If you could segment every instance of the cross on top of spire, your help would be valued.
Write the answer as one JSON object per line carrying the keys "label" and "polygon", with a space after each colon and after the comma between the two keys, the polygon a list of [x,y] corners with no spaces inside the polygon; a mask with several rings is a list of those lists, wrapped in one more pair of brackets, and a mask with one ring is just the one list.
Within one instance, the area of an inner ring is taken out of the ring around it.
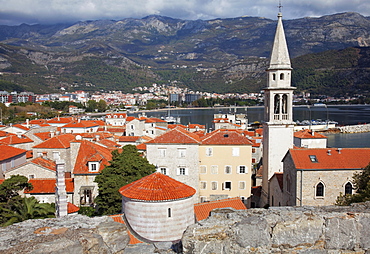
{"label": "cross on top of spire", "polygon": [[283,7],[281,3],[281,0],[279,0],[279,5],[277,6],[279,9],[279,13],[281,13]]}

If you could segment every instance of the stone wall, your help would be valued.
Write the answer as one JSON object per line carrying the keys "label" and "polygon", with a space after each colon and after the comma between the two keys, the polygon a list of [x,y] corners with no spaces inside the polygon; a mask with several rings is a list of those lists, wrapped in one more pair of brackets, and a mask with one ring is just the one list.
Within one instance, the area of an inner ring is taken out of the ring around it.
{"label": "stone wall", "polygon": [[265,209],[251,209],[244,211],[234,211],[230,209],[222,209],[213,211],[211,217],[199,223],[189,227],[184,234],[182,241],[184,253],[288,253],[370,253],[370,203],[349,207],[302,207],[284,207]]}
{"label": "stone wall", "polygon": [[[313,253],[317,254],[332,253],[370,253],[370,202],[348,207],[284,207],[265,209],[251,209],[244,211],[235,211],[231,209],[221,209],[213,211],[209,218],[187,228],[182,239],[183,253],[195,254],[206,253],[224,253],[228,254],[245,253]],[[177,246],[170,242],[129,244],[129,236],[125,225],[115,222],[109,217],[101,217],[89,218],[85,216],[77,215],[64,217],[57,219],[30,220],[0,229],[0,250],[1,254],[28,253],[36,254],[41,253],[72,253],[76,254],[89,253],[133,253],[138,254],[163,253],[173,253]]]}
{"label": "stone wall", "polygon": [[370,124],[364,124],[360,125],[351,125],[339,127],[340,132],[343,133],[355,133],[370,132]]}

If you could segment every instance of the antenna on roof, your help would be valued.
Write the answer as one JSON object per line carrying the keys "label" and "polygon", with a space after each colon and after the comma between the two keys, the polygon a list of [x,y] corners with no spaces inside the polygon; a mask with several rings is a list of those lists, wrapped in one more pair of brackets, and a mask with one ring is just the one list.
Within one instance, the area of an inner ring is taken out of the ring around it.
{"label": "antenna on roof", "polygon": [[283,7],[281,3],[281,0],[279,0],[279,5],[277,6],[279,9],[279,13],[281,13]]}

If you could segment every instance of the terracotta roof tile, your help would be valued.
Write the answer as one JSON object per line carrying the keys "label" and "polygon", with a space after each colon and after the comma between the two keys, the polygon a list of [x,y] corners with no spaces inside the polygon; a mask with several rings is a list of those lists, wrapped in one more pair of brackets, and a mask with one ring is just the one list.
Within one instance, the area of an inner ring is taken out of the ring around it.
{"label": "terracotta roof tile", "polygon": [[0,151],[1,149],[0,156],[0,161],[6,160],[22,154],[26,154],[27,152],[27,150],[22,149],[6,145],[2,144],[0,144]]}
{"label": "terracotta roof tile", "polygon": [[166,121],[158,118],[150,117],[152,118],[146,118],[145,121],[147,123],[152,123],[159,122],[166,123]]}
{"label": "terracotta roof tile", "polygon": [[[33,185],[33,189],[31,190],[25,190],[24,193],[31,194],[45,194],[49,193],[50,194],[55,193],[56,181],[56,179],[42,178],[33,178],[35,179],[30,179],[29,182]],[[74,179],[70,178],[66,178],[65,180],[66,188],[66,192],[69,193],[73,193],[74,191]]]}
{"label": "terracotta roof tile", "polygon": [[114,113],[110,114],[107,114],[106,117],[109,118],[114,118],[119,119],[126,118],[127,116],[127,114],[125,113]]}
{"label": "terracotta roof tile", "polygon": [[61,117],[58,118],[58,117],[51,119],[47,121],[47,123],[56,124],[66,124],[71,122],[74,121],[72,117],[65,118]]}
{"label": "terracotta roof tile", "polygon": [[79,211],[80,209],[79,207],[69,202],[67,204],[67,210],[68,214],[75,213]]}
{"label": "terracotta roof tile", "polygon": [[119,192],[124,196],[128,198],[136,200],[149,201],[165,201],[174,200],[191,197],[196,193],[196,190],[193,188],[170,177],[160,173],[156,172],[124,186],[119,189]]}
{"label": "terracotta roof tile", "polygon": [[[369,164],[370,160],[370,148],[342,148],[338,150],[338,148],[313,148],[311,149],[290,149],[289,151],[291,155],[296,168],[297,169],[313,169],[311,170],[319,169],[360,169],[365,167]],[[315,156],[316,162],[312,162],[310,156]]]}
{"label": "terracotta roof tile", "polygon": [[34,142],[33,140],[24,135],[21,135],[19,138],[18,135],[10,135],[0,140],[0,144],[1,143],[9,145],[12,145],[28,143]]}
{"label": "terracotta roof tile", "polygon": [[33,134],[42,140],[44,140],[44,141],[50,138],[51,138],[51,133],[49,132],[42,132],[38,133],[35,133]]}
{"label": "terracotta roof tile", "polygon": [[197,128],[201,129],[205,129],[205,125],[195,124],[189,124],[188,127],[189,128],[193,129]]}
{"label": "terracotta roof tile", "polygon": [[12,126],[26,131],[30,130],[30,129],[20,124],[16,124]]}
{"label": "terracotta roof tile", "polygon": [[197,221],[200,221],[206,219],[210,214],[210,213],[213,209],[222,208],[233,208],[237,210],[246,210],[245,206],[239,197],[235,197],[235,198],[224,199],[215,201],[207,202],[200,203],[194,204],[194,210]]}
{"label": "terracotta roof tile", "polygon": [[43,142],[33,147],[34,148],[69,148],[70,146],[70,142],[75,139],[75,135],[71,134],[61,134],[63,135],[58,135]]}
{"label": "terracotta roof tile", "polygon": [[126,122],[129,122],[135,119],[136,119],[136,118],[132,116],[128,116],[126,119]]}
{"label": "terracotta roof tile", "polygon": [[200,143],[200,139],[199,136],[180,127],[176,127],[175,129],[172,129],[157,137],[147,142],[147,144],[152,143],[157,143],[162,144],[166,143],[179,144],[191,144]]}
{"label": "terracotta roof tile", "polygon": [[63,126],[62,128],[87,128],[96,127],[100,125],[94,121],[73,121],[75,122],[71,122]]}
{"label": "terracotta roof tile", "polygon": [[139,136],[120,136],[119,138],[119,142],[135,142],[141,137]]}
{"label": "terracotta roof tile", "polygon": [[327,138],[327,137],[319,133],[315,132],[311,130],[306,129],[304,130],[294,132],[294,137],[300,138],[303,139],[314,139],[312,138],[320,139]]}
{"label": "terracotta roof tile", "polygon": [[185,129],[187,128],[187,126],[180,124],[168,124],[168,129],[173,129],[177,127],[181,127]]}
{"label": "terracotta roof tile", "polygon": [[[82,139],[78,153],[75,165],[73,172],[75,174],[96,174],[102,171],[106,165],[109,165],[109,161],[113,158],[111,153],[113,150],[93,143]],[[90,172],[88,166],[88,162],[100,162],[100,167],[98,172]]]}
{"label": "terracotta roof tile", "polygon": [[143,151],[143,150],[146,151],[146,144],[143,143],[143,144],[136,145],[137,149]]}
{"label": "terracotta roof tile", "polygon": [[122,146],[113,141],[106,139],[104,139],[97,142],[109,148],[119,148]]}
{"label": "terracotta roof tile", "polygon": [[53,161],[42,157],[38,157],[34,159],[29,162],[32,163],[51,170],[53,171],[56,171],[56,163]]}
{"label": "terracotta roof tile", "polygon": [[252,145],[252,143],[249,139],[235,131],[216,130],[212,132],[203,137],[202,137],[201,141],[203,145]]}

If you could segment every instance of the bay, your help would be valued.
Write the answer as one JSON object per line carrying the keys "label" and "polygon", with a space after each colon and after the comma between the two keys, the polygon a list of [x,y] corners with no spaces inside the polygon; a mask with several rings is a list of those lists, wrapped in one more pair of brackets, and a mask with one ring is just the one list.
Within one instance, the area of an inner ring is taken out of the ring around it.
{"label": "bay", "polygon": [[[293,117],[294,121],[300,121],[312,119],[325,121],[329,120],[338,122],[338,125],[350,125],[370,123],[370,105],[331,105],[327,106],[299,106],[293,107]],[[144,112],[149,117],[156,117],[161,118],[169,115],[180,118],[182,124],[186,125],[190,123],[195,124],[200,124],[205,125],[207,129],[212,128],[213,115],[217,113],[227,114],[228,113],[242,113],[247,115],[249,123],[258,122],[263,122],[264,106],[257,106],[255,107],[231,107],[209,108],[197,108],[177,109],[153,111]],[[370,132],[366,133],[346,134],[326,134],[328,137],[328,147],[370,147]],[[134,115],[142,114],[143,112],[132,114]]]}

